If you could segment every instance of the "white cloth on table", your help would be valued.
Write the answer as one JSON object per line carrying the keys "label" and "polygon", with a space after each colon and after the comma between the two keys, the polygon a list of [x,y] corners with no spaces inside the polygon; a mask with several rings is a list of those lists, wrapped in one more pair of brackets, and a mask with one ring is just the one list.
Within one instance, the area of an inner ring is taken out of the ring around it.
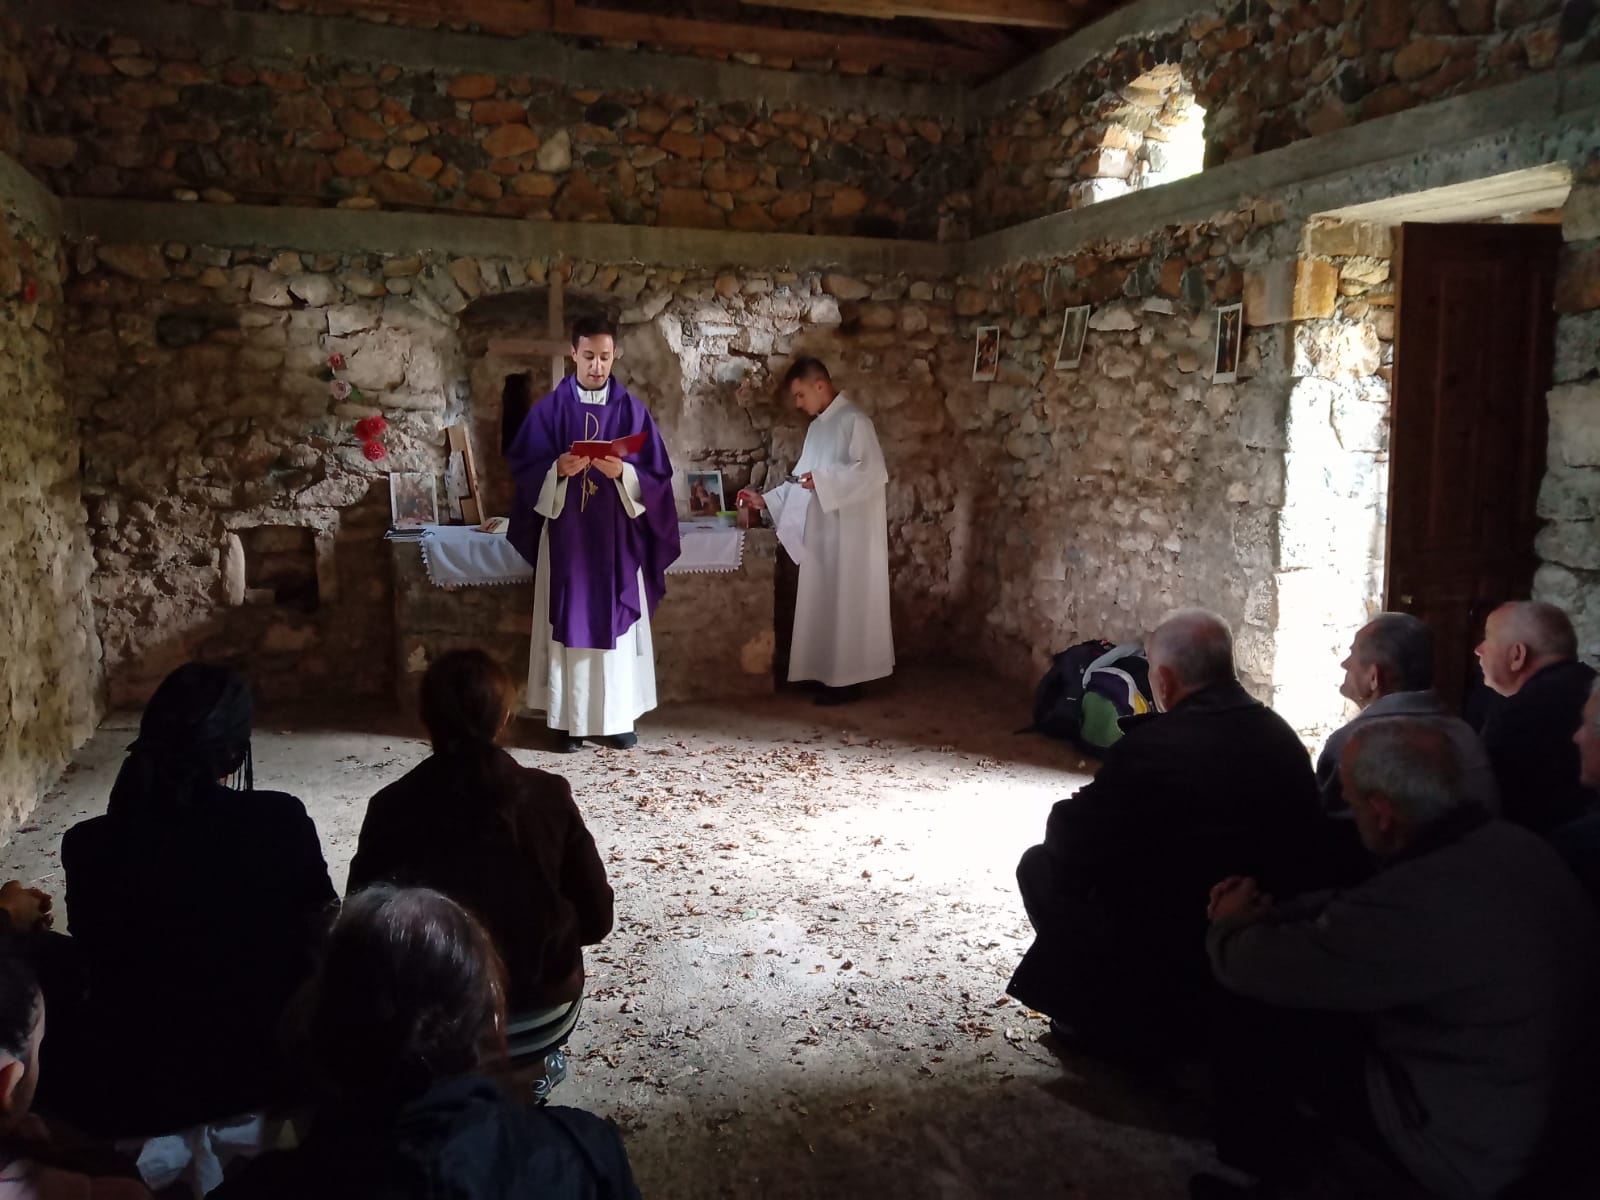
{"label": "white cloth on table", "polygon": [[515,549],[504,534],[481,533],[473,526],[436,526],[427,526],[420,544],[429,579],[437,586],[444,588],[506,584],[525,582],[533,577],[533,568]]}
{"label": "white cloth on table", "polygon": [[794,475],[813,474],[814,492],[788,481],[763,495],[783,546],[800,567],[789,672],[790,681],[814,680],[836,688],[891,675],[894,665],[888,568],[886,497],[887,471],[871,419],[841,393],[810,425]]}
{"label": "white cloth on table", "polygon": [[692,573],[724,573],[737,571],[741,566],[745,530],[725,527],[717,528],[685,524],[680,526],[680,557],[666,569],[666,574]]}
{"label": "white cloth on table", "polygon": [[[567,647],[556,640],[550,618],[550,591],[549,524],[562,515],[569,484],[553,464],[542,485],[536,510],[547,522],[541,533],[536,573],[530,660],[526,703],[530,710],[546,714],[548,726],[574,737],[597,737],[631,732],[638,717],[656,706],[653,650],[648,611],[618,638],[613,650]],[[615,481],[627,516],[635,520],[646,511],[637,475],[632,464],[624,462],[622,477]],[[638,572],[638,591],[643,605],[645,593],[643,571]]]}

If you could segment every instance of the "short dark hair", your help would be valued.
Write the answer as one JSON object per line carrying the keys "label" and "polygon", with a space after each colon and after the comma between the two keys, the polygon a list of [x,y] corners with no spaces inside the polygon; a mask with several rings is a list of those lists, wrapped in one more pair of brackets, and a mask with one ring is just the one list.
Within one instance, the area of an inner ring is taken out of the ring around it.
{"label": "short dark hair", "polygon": [[26,1063],[32,1035],[37,1019],[42,994],[34,972],[22,958],[12,954],[0,955],[0,1050],[17,1060]]}
{"label": "short dark hair", "polygon": [[831,382],[831,375],[827,367],[820,359],[810,356],[802,356],[793,362],[784,376],[783,385],[786,388],[796,381],[811,381],[819,379]]}
{"label": "short dark hair", "polygon": [[581,317],[573,321],[571,343],[575,348],[583,338],[595,338],[603,335],[611,337],[615,343],[618,337],[618,326],[608,317],[602,314]]}
{"label": "short dark hair", "polygon": [[480,648],[451,650],[434,661],[425,672],[420,689],[420,711],[435,751],[448,752],[472,745],[492,745],[511,712],[513,685],[507,671]]}
{"label": "short dark hair", "polygon": [[312,1053],[325,1083],[340,1099],[367,1099],[388,1105],[420,1095],[437,1080],[472,1072],[485,1058],[504,1053],[505,984],[503,967],[487,931],[465,908],[434,890],[376,885],[347,900],[333,930],[310,996],[309,1031]]}
{"label": "short dark hair", "polygon": [[1432,688],[1434,683],[1434,651],[1432,631],[1425,621],[1409,613],[1384,612],[1373,618],[1365,628],[1362,650],[1363,662],[1378,665],[1387,691],[1420,691]]}

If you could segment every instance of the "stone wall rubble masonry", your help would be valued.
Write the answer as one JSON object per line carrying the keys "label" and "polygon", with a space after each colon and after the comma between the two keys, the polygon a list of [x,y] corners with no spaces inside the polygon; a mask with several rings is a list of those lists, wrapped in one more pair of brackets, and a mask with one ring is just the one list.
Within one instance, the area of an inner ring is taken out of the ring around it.
{"label": "stone wall rubble masonry", "polygon": [[21,149],[24,160],[60,195],[474,212],[529,219],[931,239],[959,234],[972,169],[963,124],[951,116],[883,113],[854,108],[799,107],[759,97],[713,101],[680,91],[583,87],[539,77],[537,59],[519,74],[437,70],[355,59],[327,42],[300,56],[226,57],[176,36],[102,37],[49,27],[32,29],[25,52],[32,123]]}
{"label": "stone wall rubble masonry", "polygon": [[[9,836],[97,724],[100,714],[100,649],[88,600],[92,567],[78,473],[79,439],[75,409],[63,384],[62,266],[59,233],[39,197],[17,198],[34,189],[28,179],[18,190],[9,177],[0,179],[0,582],[0,837]],[[0,175],[21,174],[7,161]]]}
{"label": "stone wall rubble masonry", "polygon": [[[1025,75],[1040,85],[1031,94],[1015,98],[1007,81],[979,91],[976,107],[990,110],[972,137],[980,152],[973,204],[974,226],[981,233],[1121,194],[1139,182],[1138,147],[1149,145],[1161,153],[1172,122],[1191,93],[1203,112],[1206,165],[1239,159],[1398,112],[1566,65],[1592,62],[1600,51],[1600,26],[1590,9],[1553,0],[1448,5],[1432,0],[1369,0],[1364,4],[1318,0],[1309,4],[1197,5],[1181,20],[1168,19],[1163,31],[1134,33],[1080,61],[1068,43],[1051,52],[1073,68],[1052,85],[1043,84],[1040,64],[1030,65]],[[1091,26],[1078,39],[1103,38]],[[1161,86],[1176,72],[1183,86]]]}
{"label": "stone wall rubble masonry", "polygon": [[[504,373],[465,350],[461,325],[483,299],[541,292],[552,269],[565,271],[568,301],[610,308],[622,321],[620,376],[653,408],[678,468],[720,468],[728,488],[763,486],[792,467],[804,436],[804,420],[777,396],[776,382],[795,353],[817,353],[833,366],[841,386],[875,417],[890,469],[891,562],[898,647],[907,655],[946,652],[963,606],[963,550],[974,494],[989,487],[969,458],[953,453],[954,412],[965,403],[952,363],[966,360],[966,346],[953,344],[949,287],[899,278],[717,272],[435,255],[344,255],[184,244],[112,245],[83,241],[72,248],[68,388],[85,417],[84,473],[97,566],[93,590],[114,701],[137,703],[172,666],[196,653],[245,663],[266,700],[383,694],[394,687],[392,575],[382,537],[389,516],[387,478],[391,471],[443,472],[445,425],[499,402]],[[290,605],[251,585],[250,530],[287,525],[310,533],[284,542],[315,547],[319,603]],[[376,412],[388,418],[387,458],[369,463],[353,435],[355,421]],[[361,387],[360,401],[335,399],[321,372],[334,350],[345,356],[343,378]],[[501,469],[497,446],[478,437],[486,475]]]}

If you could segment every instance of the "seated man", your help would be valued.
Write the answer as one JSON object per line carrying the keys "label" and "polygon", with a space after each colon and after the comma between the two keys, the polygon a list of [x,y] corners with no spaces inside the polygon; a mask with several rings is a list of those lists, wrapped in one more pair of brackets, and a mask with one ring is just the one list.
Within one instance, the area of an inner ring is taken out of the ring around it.
{"label": "seated man", "polygon": [[1577,639],[1570,621],[1560,609],[1545,603],[1524,601],[1504,604],[1488,617],[1484,638],[1476,650],[1487,685],[1507,700],[1485,723],[1481,736],[1499,785],[1505,817],[1543,834],[1578,816],[1592,804],[1579,783],[1578,751],[1573,741],[1595,672],[1576,658]]}
{"label": "seated man", "polygon": [[1500,1196],[1538,1170],[1559,1115],[1585,1113],[1566,1088],[1583,1086],[1600,944],[1600,922],[1578,885],[1544,841],[1465,802],[1448,734],[1433,726],[1379,721],[1355,732],[1341,759],[1343,787],[1364,843],[1382,864],[1374,876],[1349,891],[1275,905],[1253,879],[1226,879],[1213,890],[1207,947],[1218,982],[1241,999],[1224,1001],[1214,1044],[1218,1147],[1222,1160],[1261,1177],[1266,1188],[1234,1189],[1203,1175],[1191,1187],[1193,1195],[1262,1194],[1303,1167],[1294,1101],[1302,1101],[1438,1196],[1468,1198]]}
{"label": "seated man", "polygon": [[40,1048],[45,1028],[45,1000],[33,973],[20,957],[0,954],[0,1195],[12,1200],[150,1200],[150,1192],[140,1180],[133,1163],[112,1157],[108,1152],[68,1148],[53,1141],[45,1125],[29,1112],[41,1074]]}
{"label": "seated man", "polygon": [[1293,892],[1307,876],[1317,814],[1315,782],[1306,750],[1285,721],[1249,695],[1236,679],[1230,631],[1215,614],[1190,609],[1170,616],[1152,635],[1146,648],[1157,713],[1124,719],[1125,736],[1110,748],[1095,781],[1053,807],[1042,844],[1027,850],[1018,866],[1018,883],[1037,937],[1008,987],[1018,1000],[1049,1015],[1056,1035],[1119,1057],[1154,1058],[1178,1048],[1203,1030],[1209,977],[1203,950],[1206,895],[1220,866],[1225,874],[1263,871],[1277,888]]}
{"label": "seated man", "polygon": [[1339,692],[1362,711],[1329,737],[1317,762],[1316,773],[1324,813],[1348,816],[1349,810],[1342,797],[1339,764],[1341,753],[1353,734],[1372,720],[1398,717],[1426,720],[1438,726],[1448,737],[1462,765],[1465,797],[1492,814],[1499,811],[1499,791],[1487,756],[1476,732],[1464,721],[1446,711],[1433,688],[1433,634],[1425,622],[1411,614],[1383,612],[1356,633],[1348,656],[1341,665],[1346,673]]}

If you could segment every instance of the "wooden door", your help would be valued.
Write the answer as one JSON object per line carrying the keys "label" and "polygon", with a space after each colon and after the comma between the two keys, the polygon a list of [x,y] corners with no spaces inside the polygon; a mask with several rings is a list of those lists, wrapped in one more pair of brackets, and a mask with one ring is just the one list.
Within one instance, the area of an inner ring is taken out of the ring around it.
{"label": "wooden door", "polygon": [[1474,652],[1487,613],[1503,601],[1528,597],[1535,568],[1536,501],[1547,458],[1547,408],[1554,349],[1553,289],[1561,232],[1552,226],[1405,224],[1399,232],[1395,265],[1397,308],[1392,413],[1386,607],[1423,617],[1435,630],[1437,686],[1452,708],[1470,700],[1477,676]]}

